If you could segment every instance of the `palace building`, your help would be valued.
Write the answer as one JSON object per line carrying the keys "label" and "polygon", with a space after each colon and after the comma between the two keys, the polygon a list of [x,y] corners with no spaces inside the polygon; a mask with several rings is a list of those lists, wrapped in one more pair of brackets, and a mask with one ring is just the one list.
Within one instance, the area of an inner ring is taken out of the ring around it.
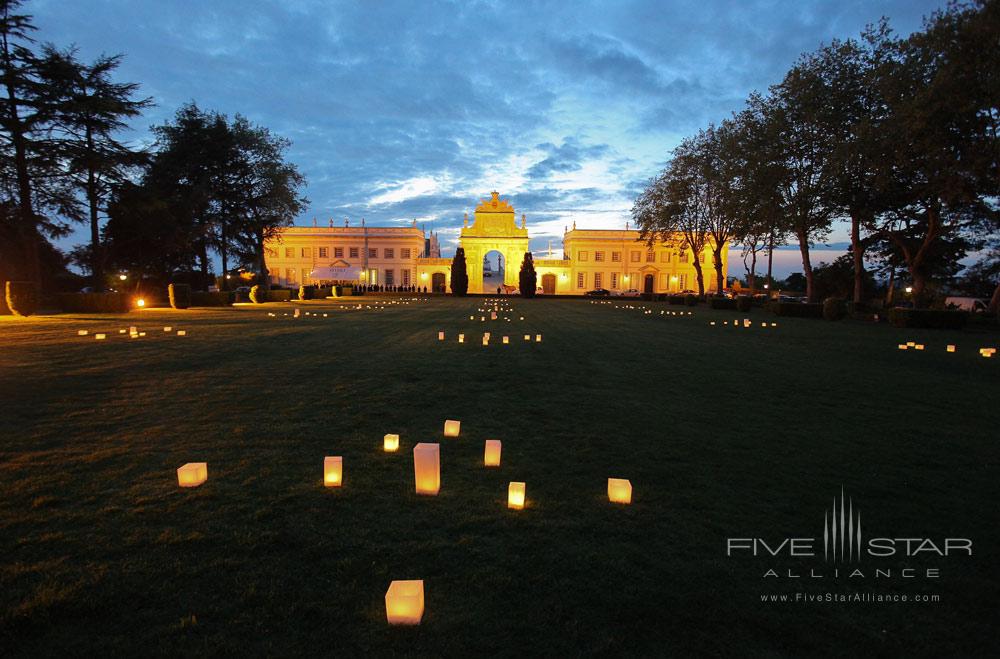
{"label": "palace building", "polygon": [[[265,244],[265,260],[272,284],[286,286],[340,282],[392,286],[426,286],[428,291],[450,291],[451,258],[442,258],[437,234],[417,228],[415,220],[411,227],[370,227],[365,225],[334,227],[331,219],[329,227],[289,227],[281,230]],[[711,247],[695,255],[681,236],[647,245],[636,230],[603,230],[577,229],[575,224],[564,232],[562,259],[540,258],[534,260],[539,286],[544,294],[579,295],[596,288],[658,293],[679,292],[698,288],[693,259],[700,259],[707,292],[716,288]],[[517,287],[520,265],[530,242],[524,214],[517,225],[515,209],[495,191],[475,208],[471,226],[466,213],[458,243],[465,251],[470,293],[492,293],[500,284],[500,277],[483,277],[487,255],[498,251],[503,265],[503,285]],[[723,276],[727,271],[727,250],[723,250]]]}

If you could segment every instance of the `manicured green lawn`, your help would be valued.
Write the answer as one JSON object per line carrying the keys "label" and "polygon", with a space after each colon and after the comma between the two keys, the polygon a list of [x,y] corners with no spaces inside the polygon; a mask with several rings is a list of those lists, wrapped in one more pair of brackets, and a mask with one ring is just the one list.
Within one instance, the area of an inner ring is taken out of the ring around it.
{"label": "manicured green lawn", "polygon": [[[654,314],[573,300],[514,301],[513,322],[478,322],[480,299],[449,299],[350,311],[326,302],[190,311],[148,310],[126,316],[0,317],[0,654],[397,654],[772,654],[985,654],[996,648],[1000,356],[984,360],[977,349],[1000,344],[996,333],[901,330],[851,321],[838,323],[696,309],[691,317],[659,315],[688,308],[635,302]],[[822,537],[823,515],[842,487],[861,514],[866,536],[972,538],[974,555],[861,561],[863,569],[893,568],[891,579],[762,578],[767,569],[833,568],[819,560],[725,555],[728,537]],[[424,579],[427,610],[418,628],[388,627],[382,598],[392,579]],[[939,603],[761,603],[762,593],[936,593]],[[414,494],[411,448],[418,442],[441,442],[442,489],[434,498]],[[209,463],[209,481],[197,489],[179,489],[174,470],[190,460]],[[635,490],[632,506],[607,503],[606,478],[629,478]],[[322,487],[323,456],[344,456],[345,487]],[[528,509],[508,511],[505,490],[510,480],[527,482]],[[482,468],[483,441],[503,440],[502,468]],[[939,578],[900,578],[902,567],[940,569]],[[459,440],[440,437],[447,418],[463,421]],[[401,434],[399,453],[381,452],[382,435]],[[134,341],[116,332],[131,324],[149,333]],[[76,335],[79,328],[110,333],[106,342]],[[744,316],[756,321],[750,330],[720,323]],[[896,350],[907,339],[926,344],[925,351]],[[295,307],[329,316],[281,316]],[[523,333],[543,333],[543,342],[525,344]],[[183,338],[161,331],[164,324],[188,331]],[[479,345],[484,328],[494,335],[489,348]]]}

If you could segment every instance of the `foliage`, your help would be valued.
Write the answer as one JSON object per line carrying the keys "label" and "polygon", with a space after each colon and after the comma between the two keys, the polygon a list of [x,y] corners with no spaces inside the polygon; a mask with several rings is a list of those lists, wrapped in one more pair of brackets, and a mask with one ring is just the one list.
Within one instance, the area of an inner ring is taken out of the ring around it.
{"label": "foliage", "polygon": [[915,309],[899,307],[895,307],[889,310],[889,321],[894,327],[909,328],[949,329],[962,329],[968,321],[968,313],[960,310],[945,310]]}
{"label": "foliage", "polygon": [[537,275],[534,266],[532,253],[529,251],[525,253],[519,272],[519,287],[521,296],[527,298],[531,298],[535,297],[537,285]]}
{"label": "foliage", "polygon": [[736,300],[722,296],[711,296],[708,298],[709,308],[717,310],[735,310],[737,306]]}
{"label": "foliage", "polygon": [[171,307],[177,309],[185,309],[191,306],[191,289],[188,284],[172,283],[168,287],[168,298]]}
{"label": "foliage", "polygon": [[466,260],[464,248],[458,247],[452,261],[451,272],[451,284],[452,294],[456,296],[466,296],[468,289],[468,277]]}
{"label": "foliage", "polygon": [[300,285],[298,292],[298,300],[310,300],[314,298],[316,287],[309,285]]}
{"label": "foliage", "polygon": [[39,288],[38,284],[34,282],[16,281],[7,281],[5,287],[5,300],[6,306],[14,315],[21,316],[28,316],[32,315],[37,311],[39,304]]}
{"label": "foliage", "polygon": [[128,313],[132,307],[131,296],[125,293],[62,293],[55,296],[57,306],[63,311],[81,313]]}
{"label": "foliage", "polygon": [[736,308],[739,311],[744,312],[748,312],[752,310],[753,304],[753,297],[745,295],[742,295],[735,298]]}
{"label": "foliage", "polygon": [[195,291],[190,293],[190,306],[195,307],[208,307],[229,306],[234,302],[235,293],[231,291],[213,291],[209,292],[203,291]]}
{"label": "foliage", "polygon": [[685,302],[686,306],[693,307],[697,305],[700,297],[690,293],[685,295]]}
{"label": "foliage", "polygon": [[825,320],[831,321],[835,321],[843,319],[847,312],[847,306],[843,298],[835,297],[827,297],[822,304],[822,315]]}
{"label": "foliage", "polygon": [[779,302],[775,301],[770,304],[770,310],[778,316],[810,318],[823,318],[823,305],[818,303]]}
{"label": "foliage", "polygon": [[[269,297],[269,291],[261,285],[255,285],[251,287],[249,295],[251,301],[256,304],[260,304],[268,301]],[[281,291],[272,291],[273,295],[275,296]]]}

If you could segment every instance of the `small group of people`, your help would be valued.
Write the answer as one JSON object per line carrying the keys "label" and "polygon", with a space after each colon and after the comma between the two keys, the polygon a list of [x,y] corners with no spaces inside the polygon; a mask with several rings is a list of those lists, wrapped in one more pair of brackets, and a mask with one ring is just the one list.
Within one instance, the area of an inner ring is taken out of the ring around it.
{"label": "small group of people", "polygon": [[355,286],[359,291],[366,292],[399,292],[428,293],[426,285],[422,287],[413,285],[390,285],[368,284],[359,284]]}

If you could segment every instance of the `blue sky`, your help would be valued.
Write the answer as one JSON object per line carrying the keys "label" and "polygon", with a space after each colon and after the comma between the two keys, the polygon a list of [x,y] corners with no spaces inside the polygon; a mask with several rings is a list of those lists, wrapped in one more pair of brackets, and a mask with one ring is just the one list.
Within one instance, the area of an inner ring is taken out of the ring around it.
{"label": "blue sky", "polygon": [[[231,115],[239,113],[294,141],[288,156],[307,177],[310,206],[296,223],[364,218],[371,224],[419,223],[440,232],[446,253],[454,242],[464,214],[495,187],[528,217],[533,249],[558,248],[564,227],[609,228],[624,226],[637,191],[661,168],[679,139],[738,110],[749,92],[778,82],[799,54],[833,38],[855,37],[867,24],[887,15],[898,34],[920,29],[922,17],[945,4],[930,0],[697,1],[545,2],[355,2],[305,1],[298,2],[126,0],[32,0],[24,8],[35,17],[39,39],[61,46],[76,44],[87,60],[101,53],[124,53],[119,79],[138,82],[155,103],[125,137],[137,143],[149,142],[148,126],[164,122],[186,101]],[[779,274],[800,270],[792,253],[780,259]],[[839,226],[830,237],[838,253],[847,233]],[[63,246],[86,240],[82,229]]]}

